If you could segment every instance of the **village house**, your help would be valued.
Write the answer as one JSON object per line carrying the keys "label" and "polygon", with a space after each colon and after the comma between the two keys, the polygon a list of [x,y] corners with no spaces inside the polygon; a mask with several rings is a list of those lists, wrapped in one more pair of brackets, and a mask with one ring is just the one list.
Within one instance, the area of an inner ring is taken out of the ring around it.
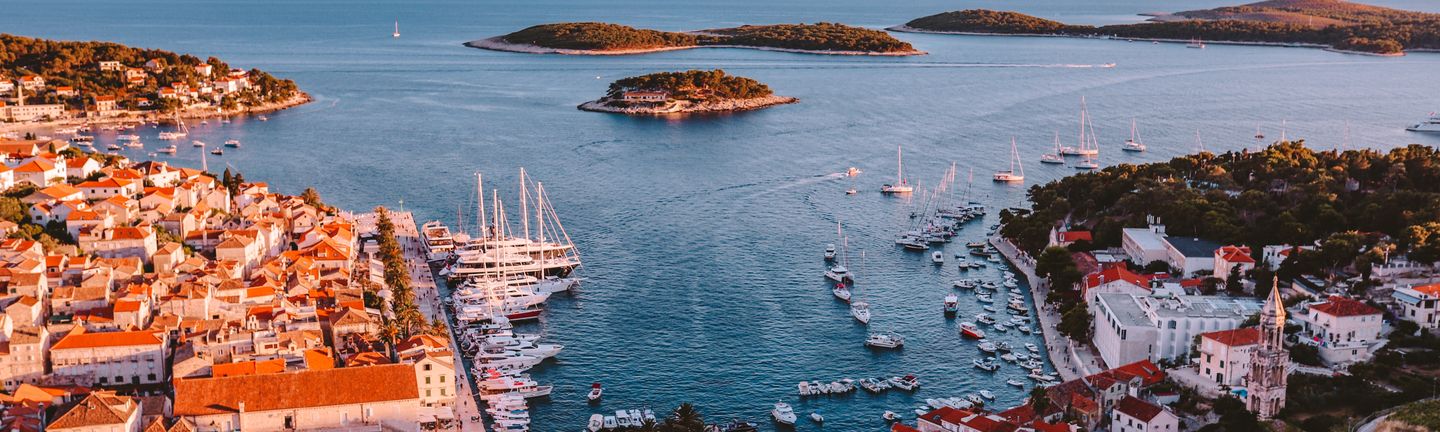
{"label": "village house", "polygon": [[163,333],[158,335],[148,331],[135,331],[100,333],[89,333],[77,327],[51,347],[52,370],[55,376],[77,385],[94,386],[115,386],[157,384],[166,382],[166,339]]}
{"label": "village house", "polygon": [[49,432],[141,432],[142,416],[143,409],[139,400],[128,396],[122,396],[110,391],[96,391],[89,394],[71,406],[65,407],[65,411],[48,424],[45,430]]}
{"label": "village house", "polygon": [[101,71],[120,71],[124,69],[124,67],[122,63],[118,61],[98,61],[98,69]]}
{"label": "village house", "polygon": [[36,158],[13,169],[16,182],[26,182],[42,188],[62,183],[66,180],[67,171],[65,165],[58,165],[53,161],[42,158]]}
{"label": "village house", "polygon": [[79,157],[66,160],[66,176],[70,178],[85,179],[94,173],[99,171],[101,167],[100,163],[93,158],[85,157]]}
{"label": "village house", "polygon": [[76,185],[83,193],[86,200],[101,200],[116,196],[132,197],[138,194],[140,187],[139,182],[109,177],[103,179],[83,182]]}
{"label": "village house", "polygon": [[1188,355],[1195,336],[1207,332],[1233,329],[1260,310],[1263,305],[1255,299],[1217,296],[1139,296],[1132,294],[1099,294],[1092,308],[1095,327],[1093,341],[1106,365],[1113,366],[1139,361],[1183,358]]}
{"label": "village house", "polygon": [[73,87],[69,86],[58,86],[51,90],[56,96],[65,97],[72,97],[78,95],[78,93]]}
{"label": "village house", "polygon": [[1127,396],[1117,404],[1112,414],[1110,431],[1115,432],[1179,432],[1179,418],[1168,409],[1133,396]]}
{"label": "village house", "polygon": [[1251,366],[1249,356],[1259,342],[1259,331],[1253,327],[1202,333],[1199,348],[1198,371],[1201,375],[1222,386],[1235,387],[1242,386]]}
{"label": "village house", "polygon": [[[199,432],[213,432],[241,430],[314,430],[370,427],[396,431],[418,431],[420,406],[415,371],[409,364],[384,365],[300,371],[270,374],[242,375],[219,378],[180,379],[174,382],[175,397],[173,414],[194,424]],[[273,389],[287,389],[281,393]]]}
{"label": "village house", "polygon": [[[45,375],[46,367],[49,356],[49,332],[45,327],[28,322],[22,323],[10,322],[5,327],[5,340],[0,341],[0,379],[6,391],[13,391],[23,384],[40,384]],[[32,306],[40,303],[31,296],[28,300]],[[6,308],[8,317],[10,308]]]}
{"label": "village house", "polygon": [[1082,297],[1088,304],[1093,304],[1098,294],[1113,293],[1118,293],[1140,295],[1148,295],[1153,291],[1151,287],[1152,281],[1150,277],[1132,272],[1121,263],[1106,266],[1102,271],[1086,275],[1081,283]]}
{"label": "village house", "polygon": [[1382,311],[1357,300],[1336,296],[1332,296],[1323,302],[1308,304],[1305,308],[1305,313],[1294,314],[1293,318],[1302,324],[1301,342],[1318,346],[1321,358],[1328,364],[1342,364],[1369,359],[1372,346],[1381,340],[1380,333],[1382,326]]}
{"label": "village house", "polygon": [[139,258],[147,263],[157,248],[157,242],[153,228],[148,227],[116,227],[89,231],[87,236],[84,232],[77,239],[81,248],[102,257],[110,258],[131,257]]}
{"label": "village house", "polygon": [[1222,280],[1228,280],[1228,278],[1233,271],[1242,276],[1255,267],[1255,261],[1251,256],[1251,249],[1246,246],[1238,246],[1230,245],[1215,249],[1213,256],[1214,262],[1212,266],[1214,270],[1214,276]]}
{"label": "village house", "polygon": [[[1066,228],[1055,227],[1051,229],[1050,233],[1048,246],[1052,246],[1067,247],[1078,241],[1084,241],[1089,242],[1093,241],[1092,235],[1090,231],[1080,230],[1073,230]],[[1139,263],[1142,265],[1147,263]]]}
{"label": "village house", "polygon": [[1398,318],[1413,322],[1423,329],[1434,329],[1440,326],[1440,283],[1397,287],[1392,291],[1392,297],[1395,303]]}
{"label": "village house", "polygon": [[621,100],[630,103],[665,103],[669,98],[668,92],[658,91],[627,91],[622,94]]}
{"label": "village house", "polygon": [[46,86],[46,81],[43,77],[36,75],[26,75],[21,77],[18,81],[20,88],[34,92],[35,91],[42,89]]}

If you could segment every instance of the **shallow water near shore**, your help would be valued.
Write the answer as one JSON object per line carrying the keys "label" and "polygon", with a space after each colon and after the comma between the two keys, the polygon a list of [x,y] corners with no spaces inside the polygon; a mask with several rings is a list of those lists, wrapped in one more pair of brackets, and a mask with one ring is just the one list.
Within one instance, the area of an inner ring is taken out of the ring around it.
{"label": "shallow water near shore", "polygon": [[[992,217],[967,227],[946,255],[981,237],[1000,207],[1023,204],[1025,188],[989,182],[991,172],[1008,167],[1009,138],[1017,137],[1029,185],[1076,173],[1076,169],[1038,164],[1057,131],[1066,146],[1075,142],[1080,97],[1086,97],[1100,138],[1103,165],[1157,161],[1197,150],[1256,148],[1256,126],[1271,140],[1284,134],[1330,150],[1347,145],[1385,149],[1411,143],[1440,145],[1440,136],[1409,133],[1402,129],[1440,107],[1440,53],[1390,58],[1345,55],[1313,49],[1213,45],[1201,51],[1170,44],[1060,38],[982,37],[894,33],[930,55],[904,58],[836,57],[714,48],[614,57],[531,55],[470,49],[460,44],[545,22],[598,19],[665,31],[765,23],[834,21],[880,29],[940,11],[972,7],[1005,8],[1076,23],[1123,23],[1160,7],[1142,0],[979,2],[916,1],[899,5],[858,0],[775,2],[542,1],[521,3],[296,1],[220,2],[59,0],[8,5],[0,23],[8,33],[60,39],[107,40],[219,58],[294,79],[317,99],[308,105],[255,119],[192,126],[192,138],[214,143],[239,138],[244,146],[206,160],[213,171],[229,166],[289,194],[314,185],[330,203],[357,211],[380,205],[414,210],[418,219],[473,220],[473,171],[484,171],[488,186],[512,192],[519,166],[541,180],[584,257],[582,289],[552,299],[540,325],[527,327],[566,347],[557,360],[533,371],[537,381],[557,386],[552,399],[532,404],[536,431],[578,430],[590,414],[650,406],[659,412],[690,400],[713,421],[742,417],[771,428],[767,412],[777,399],[795,404],[802,430],[882,430],[884,409],[906,415],[925,398],[956,396],[990,388],[1005,407],[1024,397],[1004,380],[1025,374],[1013,365],[991,375],[970,366],[980,352],[956,334],[957,321],[943,317],[940,302],[958,271],[894,247],[893,236],[907,225],[914,199],[879,196],[877,188],[895,177],[895,146],[904,144],[907,177],[927,188],[956,160],[961,184],[974,169],[973,197],[990,205]],[[750,112],[678,119],[631,117],[584,112],[574,106],[602,95],[610,81],[651,71],[714,68],[759,80],[803,102]],[[873,351],[861,346],[865,333],[823,281],[822,249],[836,240],[835,222],[844,223],[861,296],[875,308],[871,329],[896,331],[908,337],[901,351]],[[924,384],[918,392],[797,399],[796,382],[899,375],[917,373]],[[1150,152],[1121,153],[1133,117]],[[178,156],[158,158],[199,167],[202,153],[182,143]],[[604,402],[589,406],[584,394],[595,380],[606,385]],[[862,169],[855,197],[842,192],[853,183],[839,174],[851,165]],[[1215,7],[1228,2],[1184,1],[1164,6],[1173,10]],[[1384,4],[1440,11],[1434,2],[1407,1]],[[962,295],[962,318],[981,312],[979,304]],[[803,418],[817,409],[827,418],[822,428]],[[1039,338],[1010,333],[1006,340],[1038,343]],[[164,144],[141,130],[150,152]],[[402,38],[390,38],[392,21],[399,18]]]}

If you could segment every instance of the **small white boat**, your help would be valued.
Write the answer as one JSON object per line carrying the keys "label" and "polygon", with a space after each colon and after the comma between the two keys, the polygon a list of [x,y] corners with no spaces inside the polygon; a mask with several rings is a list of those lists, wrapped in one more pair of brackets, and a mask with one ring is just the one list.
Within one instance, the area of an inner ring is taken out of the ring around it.
{"label": "small white boat", "polygon": [[947,316],[951,316],[955,315],[958,311],[958,297],[954,294],[948,294],[943,301],[944,312]]}
{"label": "small white boat", "polygon": [[980,351],[987,353],[993,353],[997,351],[997,347],[992,343],[987,341],[979,344],[977,347]]}
{"label": "small white boat", "polygon": [[224,146],[227,147],[237,148],[241,146],[241,142],[239,140],[233,139],[229,139],[224,142]]}
{"label": "small white boat", "polygon": [[603,394],[603,389],[600,382],[592,383],[592,387],[587,397],[588,401],[592,402],[596,402],[600,400]]}
{"label": "small white boat", "polygon": [[877,348],[892,349],[903,347],[903,337],[894,333],[885,332],[883,333],[871,333],[864,344],[868,346]]}
{"label": "small white boat", "polygon": [[772,416],[776,422],[787,425],[794,425],[796,420],[796,416],[791,406],[783,402],[776,402],[771,412]]}
{"label": "small white boat", "polygon": [[605,427],[603,422],[604,420],[604,416],[597,414],[592,414],[589,419],[587,429],[590,432],[597,432]]}
{"label": "small white boat", "polygon": [[1207,48],[1205,44],[1201,39],[1197,38],[1193,38],[1188,44],[1187,42],[1186,48],[1198,49],[1202,49]]}
{"label": "small white boat", "polygon": [[812,412],[809,417],[813,422],[818,423],[823,423],[824,419],[822,415],[818,412]]}
{"label": "small white boat", "polygon": [[945,261],[944,253],[941,251],[933,251],[931,257],[932,263],[939,265],[943,265]]}
{"label": "small white boat", "polygon": [[836,258],[837,252],[835,244],[829,244],[826,248],[824,253],[824,257],[826,261],[832,261]]}
{"label": "small white boat", "polygon": [[1078,170],[1095,170],[1100,168],[1099,164],[1093,160],[1088,158],[1080,161],[1076,163],[1072,167]]}
{"label": "small white boat", "polygon": [[618,421],[615,416],[603,416],[603,429],[615,429],[619,427]]}
{"label": "small white boat", "polygon": [[1006,383],[1012,386],[1019,387],[1024,387],[1025,383],[1022,381],[1017,380],[1012,378],[1007,380]]}
{"label": "small white boat", "polygon": [[192,146],[195,147],[205,147],[206,145],[207,144],[202,141],[198,140],[192,140]]}
{"label": "small white boat", "polygon": [[615,415],[616,421],[619,427],[630,427],[635,425],[631,420],[630,416],[626,410],[616,410]]}
{"label": "small white boat", "polygon": [[994,393],[988,390],[981,390],[979,393],[982,398],[987,399],[995,399],[995,397]]}
{"label": "small white boat", "polygon": [[264,116],[265,115],[261,115],[256,118],[261,121],[268,121],[268,117]]}
{"label": "small white boat", "polygon": [[897,421],[899,417],[895,412],[886,410],[882,415],[883,419],[890,422]]}
{"label": "small white boat", "polygon": [[836,265],[832,267],[824,274],[826,278],[839,283],[853,282],[853,277],[846,267],[842,265]]}
{"label": "small white boat", "polygon": [[964,397],[971,403],[977,405],[984,405],[984,400],[980,397],[973,394],[968,394]]}
{"label": "small white boat", "polygon": [[856,320],[863,324],[868,324],[871,318],[871,312],[868,303],[863,301],[855,301],[851,303],[851,314]]}
{"label": "small white boat", "polygon": [[1028,343],[1024,344],[1025,348],[1032,353],[1039,353],[1038,348],[1035,344],[1031,343]]}
{"label": "small white boat", "polygon": [[851,301],[852,294],[848,288],[842,283],[836,285],[832,290],[833,295],[837,298],[847,303]]}
{"label": "small white boat", "polygon": [[1044,164],[1064,164],[1065,162],[1059,140],[1058,130],[1055,134],[1054,148],[1054,152],[1042,154],[1040,162]]}

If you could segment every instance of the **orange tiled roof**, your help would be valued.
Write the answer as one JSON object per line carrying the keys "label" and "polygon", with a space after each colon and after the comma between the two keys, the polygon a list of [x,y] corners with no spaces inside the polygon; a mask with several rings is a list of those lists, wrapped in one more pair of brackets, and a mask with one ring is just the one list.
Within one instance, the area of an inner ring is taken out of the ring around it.
{"label": "orange tiled roof", "polygon": [[77,328],[54,345],[51,349],[81,349],[126,346],[151,345],[161,345],[162,341],[151,332],[143,331],[114,332],[100,333],[84,333],[82,328]]}
{"label": "orange tiled roof", "polygon": [[1371,315],[1377,315],[1382,312],[1364,303],[1348,298],[1336,296],[1331,296],[1325,303],[1310,305],[1310,309],[1333,316],[1341,317]]}
{"label": "orange tiled roof", "polygon": [[178,379],[174,381],[175,400],[172,412],[176,416],[193,416],[236,413],[243,401],[247,412],[258,412],[305,408],[343,406],[388,401],[413,400],[419,398],[415,371],[412,365],[402,364],[301,371],[275,374],[234,376],[222,378]]}
{"label": "orange tiled roof", "polygon": [[1254,327],[1249,327],[1238,329],[1226,330],[1203,333],[1202,337],[1213,340],[1219,343],[1229,346],[1243,346],[1257,344],[1260,336],[1258,329]]}

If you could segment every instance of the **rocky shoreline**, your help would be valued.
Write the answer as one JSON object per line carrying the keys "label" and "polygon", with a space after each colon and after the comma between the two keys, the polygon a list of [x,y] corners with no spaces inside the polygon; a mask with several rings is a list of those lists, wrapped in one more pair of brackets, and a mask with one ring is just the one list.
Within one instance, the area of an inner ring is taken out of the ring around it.
{"label": "rocky shoreline", "polygon": [[660,107],[622,107],[610,105],[611,100],[603,99],[586,102],[576,107],[584,111],[611,113],[639,116],[735,112],[755,110],[778,105],[797,103],[799,98],[772,95],[759,98],[696,103],[688,101],[674,101]]}
{"label": "rocky shoreline", "polygon": [[[911,27],[904,25],[896,25],[885,29],[890,31],[911,33],[972,36],[1029,37],[1046,37],[1117,40],[1149,42],[1175,43],[1188,44],[1191,40],[1159,38],[1137,38],[1060,34],[1032,33],[1006,33],[963,31],[948,31],[930,30]],[[1232,41],[1220,40],[1203,40],[1204,44],[1217,45],[1264,46],[1294,48],[1315,48],[1342,54],[1349,54],[1385,57],[1404,57],[1404,53],[1387,54],[1337,49],[1329,45],[1316,43],[1289,42]],[[1406,51],[1431,52],[1438,50],[1410,49]]]}
{"label": "rocky shoreline", "polygon": [[855,56],[890,56],[895,57],[921,55],[927,55],[927,52],[919,50],[888,52],[811,50],[765,47],[741,45],[698,45],[678,47],[666,47],[646,49],[614,50],[587,50],[552,48],[529,44],[518,44],[505,41],[503,35],[464,43],[467,47],[497,51],[533,54],[588,55],[602,56],[621,55],[632,55],[701,48],[732,48],[807,54]]}
{"label": "rocky shoreline", "polygon": [[[0,132],[26,132],[85,125],[98,125],[121,124],[156,121],[167,121],[173,119],[173,115],[158,115],[152,111],[136,115],[126,115],[97,118],[73,118],[44,122],[8,123],[0,123]],[[210,109],[189,109],[178,113],[181,119],[202,119],[261,114],[283,110],[308,103],[314,99],[306,92],[298,92],[295,96],[283,101],[252,106],[234,110],[223,111]]]}

